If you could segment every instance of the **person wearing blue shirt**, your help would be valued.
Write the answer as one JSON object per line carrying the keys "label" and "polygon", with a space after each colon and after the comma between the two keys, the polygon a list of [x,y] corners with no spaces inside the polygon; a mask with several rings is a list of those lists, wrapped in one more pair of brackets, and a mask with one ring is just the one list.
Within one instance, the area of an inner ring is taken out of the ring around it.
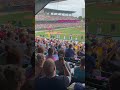
{"label": "person wearing blue shirt", "polygon": [[75,53],[73,49],[72,48],[72,44],[70,44],[68,49],[66,49],[65,56],[65,57],[69,58],[74,57]]}
{"label": "person wearing blue shirt", "polygon": [[86,76],[90,77],[88,76],[92,75],[92,73],[96,66],[96,59],[92,56],[91,56],[90,52],[91,54],[91,49],[89,45],[87,43],[86,45],[86,49],[85,47],[86,52],[85,57],[85,69],[86,73],[85,71],[86,75]]}
{"label": "person wearing blue shirt", "polygon": [[74,73],[74,78],[78,81],[84,83],[85,81],[85,58],[84,56],[81,60],[80,66],[75,68]]}

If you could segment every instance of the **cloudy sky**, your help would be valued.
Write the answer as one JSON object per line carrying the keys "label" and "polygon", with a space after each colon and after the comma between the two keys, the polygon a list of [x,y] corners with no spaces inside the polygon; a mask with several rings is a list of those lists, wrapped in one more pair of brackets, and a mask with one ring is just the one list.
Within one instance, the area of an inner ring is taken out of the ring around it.
{"label": "cloudy sky", "polygon": [[68,0],[64,1],[55,3],[51,3],[46,6],[45,8],[55,9],[60,10],[65,10],[72,11],[70,10],[75,11],[77,12],[73,14],[75,17],[82,16],[82,8],[85,8],[85,4],[84,0]]}

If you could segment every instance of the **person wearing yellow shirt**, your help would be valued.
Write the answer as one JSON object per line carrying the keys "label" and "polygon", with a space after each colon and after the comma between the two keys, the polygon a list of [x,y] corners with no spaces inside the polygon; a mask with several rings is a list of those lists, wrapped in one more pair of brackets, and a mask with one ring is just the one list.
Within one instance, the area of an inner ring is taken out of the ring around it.
{"label": "person wearing yellow shirt", "polygon": [[48,34],[48,38],[50,38],[50,31]]}

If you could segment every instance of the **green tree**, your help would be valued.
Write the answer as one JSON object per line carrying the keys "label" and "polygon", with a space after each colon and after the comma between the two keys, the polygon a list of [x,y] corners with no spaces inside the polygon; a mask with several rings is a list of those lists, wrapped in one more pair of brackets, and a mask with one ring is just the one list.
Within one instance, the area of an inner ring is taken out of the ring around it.
{"label": "green tree", "polygon": [[77,17],[81,20],[83,19],[82,16]]}

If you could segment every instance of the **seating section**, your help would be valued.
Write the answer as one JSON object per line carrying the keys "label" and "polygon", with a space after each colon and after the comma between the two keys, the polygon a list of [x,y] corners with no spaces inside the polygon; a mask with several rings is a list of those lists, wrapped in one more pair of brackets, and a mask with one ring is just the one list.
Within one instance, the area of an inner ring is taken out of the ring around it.
{"label": "seating section", "polygon": [[72,27],[76,27],[80,26],[80,23],[53,23],[49,24],[51,23],[47,23],[45,24],[36,24],[35,27],[37,29],[52,29],[61,28]]}
{"label": "seating section", "polygon": [[[53,15],[46,15],[40,14],[42,15],[36,15],[35,18],[36,22],[37,20],[35,27],[35,29],[51,29],[62,28],[71,27],[75,27],[80,26],[80,20],[78,18],[71,16],[67,16]],[[49,23],[50,22],[52,23]]]}
{"label": "seating section", "polygon": [[78,20],[78,18],[71,16],[67,16],[55,15],[36,15],[35,18],[35,20],[40,21],[44,20],[42,21],[48,20],[46,21],[51,20]]}

